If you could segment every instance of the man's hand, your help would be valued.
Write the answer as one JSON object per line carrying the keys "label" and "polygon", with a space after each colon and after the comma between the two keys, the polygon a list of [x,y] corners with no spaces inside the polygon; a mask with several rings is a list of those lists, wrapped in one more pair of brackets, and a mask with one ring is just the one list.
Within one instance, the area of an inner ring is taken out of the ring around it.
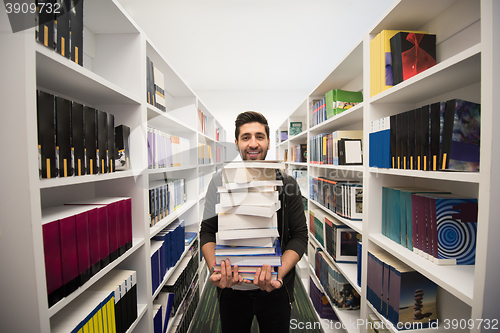
{"label": "man's hand", "polygon": [[237,284],[239,285],[244,281],[240,274],[239,276],[238,270],[238,266],[235,264],[232,272],[230,261],[227,259],[221,262],[221,272],[214,272],[210,277],[210,282],[215,286],[221,288],[229,288]]}
{"label": "man's hand", "polygon": [[246,283],[252,283],[258,287],[262,290],[270,292],[275,289],[282,288],[282,281],[275,280],[271,280],[271,265],[263,265],[262,268],[258,268],[255,274],[253,282],[248,280],[245,280]]}

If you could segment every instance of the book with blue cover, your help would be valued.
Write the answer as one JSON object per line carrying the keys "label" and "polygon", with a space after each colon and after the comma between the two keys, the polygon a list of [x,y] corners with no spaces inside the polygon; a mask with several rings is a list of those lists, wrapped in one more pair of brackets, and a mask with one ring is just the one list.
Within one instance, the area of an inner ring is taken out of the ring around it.
{"label": "book with blue cover", "polygon": [[215,255],[216,259],[216,265],[220,265],[222,260],[229,259],[232,265],[245,266],[259,266],[266,265],[277,266],[281,266],[281,249],[280,244],[278,239],[276,239],[274,245],[274,253],[266,254],[257,254],[235,255]]}

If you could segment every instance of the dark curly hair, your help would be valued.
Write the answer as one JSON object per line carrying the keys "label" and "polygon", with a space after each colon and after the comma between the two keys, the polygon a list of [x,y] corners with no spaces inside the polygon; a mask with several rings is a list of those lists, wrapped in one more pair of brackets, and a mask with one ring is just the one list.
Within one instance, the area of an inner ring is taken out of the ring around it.
{"label": "dark curly hair", "polygon": [[261,113],[254,111],[247,111],[240,113],[237,117],[235,121],[235,137],[237,141],[240,133],[240,127],[245,124],[255,122],[257,122],[263,125],[264,125],[268,140],[270,136],[269,131],[269,126],[266,118]]}

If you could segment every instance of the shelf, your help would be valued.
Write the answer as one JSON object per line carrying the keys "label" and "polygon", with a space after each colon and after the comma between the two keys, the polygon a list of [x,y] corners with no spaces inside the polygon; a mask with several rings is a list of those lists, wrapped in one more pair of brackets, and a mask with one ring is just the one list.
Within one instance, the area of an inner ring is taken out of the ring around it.
{"label": "shelf", "polygon": [[150,227],[150,238],[154,237],[155,235],[166,227],[182,214],[183,214],[197,204],[197,200],[188,200],[187,202],[182,205],[177,209],[166,217],[161,220],[157,223],[154,226]]}
{"label": "shelf", "polygon": [[311,136],[314,136],[321,133],[326,132],[332,132],[343,128],[350,125],[363,122],[363,114],[364,102],[363,102],[325,121],[310,128]]}
{"label": "shelf", "polygon": [[167,172],[173,172],[187,170],[194,169],[198,167],[195,165],[187,165],[189,166],[172,167],[156,169],[149,169],[147,170],[147,174],[155,174]]}
{"label": "shelf", "polygon": [[357,283],[357,263],[337,263],[324,247],[320,244],[314,236],[309,231],[309,238],[314,242],[317,247],[320,247],[325,254],[328,258],[335,266],[346,278],[354,289],[361,295],[361,287]]}
{"label": "shelf", "polygon": [[359,327],[362,326],[357,324],[360,318],[360,310],[340,310],[335,306],[332,305],[333,303],[328,295],[325,291],[319,280],[312,270],[312,268],[310,265],[311,272],[310,276],[313,278],[320,290],[323,293],[330,303],[340,322],[345,326],[345,330],[349,333],[359,333],[360,331]]}
{"label": "shelf", "polygon": [[147,304],[138,304],[137,307],[138,307],[137,314],[138,312],[137,319],[131,325],[126,332],[126,333],[130,333],[134,331],[135,328],[142,318],[146,312],[147,308]]}
{"label": "shelf", "polygon": [[355,231],[361,234],[362,234],[362,221],[354,221],[347,219],[344,218],[331,211],[322,205],[318,202],[314,200],[309,198],[309,200],[328,214],[334,217]]}
{"label": "shelf", "polygon": [[147,116],[148,126],[152,127],[173,135],[182,136],[186,134],[191,134],[197,132],[196,130],[176,118],[172,116],[167,112],[163,112],[154,106],[146,103],[147,107]]}
{"label": "shelf", "polygon": [[441,266],[437,265],[405,248],[391,240],[381,234],[371,234],[368,239],[380,247],[409,266],[418,271],[444,289],[470,306],[472,306],[473,301],[474,279],[475,265]]}
{"label": "shelf", "polygon": [[481,82],[481,44],[479,43],[410,78],[385,91],[378,94],[371,99],[371,103],[410,103],[415,104],[457,89]]}
{"label": "shelf", "polygon": [[414,332],[415,333],[422,333],[441,332],[449,332],[449,330],[445,330],[444,328],[428,328],[424,329],[404,330],[400,331],[393,326],[392,323],[387,320],[384,316],[379,313],[371,303],[367,301],[367,304],[370,309],[382,322],[384,326],[384,328],[387,328],[390,332],[395,333],[403,332],[408,333]]}
{"label": "shelf", "polygon": [[[181,255],[175,266],[170,268],[166,273],[162,281],[152,297],[154,299],[156,298],[163,287],[173,275],[176,272],[178,272],[177,278],[180,275],[187,265],[187,264],[192,257],[187,259],[186,255],[193,244],[198,238],[196,237],[188,244],[190,245],[185,246],[185,249]],[[195,256],[198,251],[196,249]]]}
{"label": "shelf", "polygon": [[90,278],[84,285],[80,287],[72,293],[58,302],[48,309],[49,318],[53,316],[75,299],[85,291],[92,285],[126,259],[140,247],[144,245],[145,241],[144,239],[138,239],[134,238],[132,247],[128,250],[122,255],[102,269],[95,275]]}
{"label": "shelf", "polygon": [[307,167],[308,163],[306,162],[284,162],[287,164],[302,166],[303,166]]}
{"label": "shelf", "polygon": [[302,131],[302,132],[298,134],[293,136],[289,136],[287,140],[287,141],[291,141],[301,139],[307,139],[307,131]]}
{"label": "shelf", "polygon": [[479,183],[481,176],[479,172],[464,172],[442,171],[425,171],[413,170],[391,169],[385,169],[370,167],[369,170],[371,174],[374,174],[374,178],[378,174],[401,176],[405,177],[418,178],[441,180],[462,182],[475,183]]}
{"label": "shelf", "polygon": [[309,163],[310,167],[329,169],[336,169],[350,171],[355,172],[359,172],[363,173],[364,169],[363,165],[343,165],[323,164],[315,164]]}
{"label": "shelf", "polygon": [[93,106],[98,105],[123,104],[132,105],[140,105],[140,99],[132,94],[85,68],[60,55],[39,43],[35,43],[36,55],[36,68],[37,86],[49,90],[57,95],[58,94],[73,98],[78,101],[87,103]]}
{"label": "shelf", "polygon": [[[171,317],[167,326],[166,332],[170,332],[174,324],[181,321],[186,313],[181,312],[184,307],[184,303],[187,299],[185,298],[189,295],[189,291],[186,291],[186,293],[175,314],[172,318]],[[190,286],[192,285],[195,280],[195,279],[199,279],[199,275],[195,275],[191,281]],[[196,301],[194,299],[194,295],[192,294],[190,295],[191,299],[189,303],[190,305],[192,301]],[[194,288],[198,287],[199,289],[199,280],[195,283]]]}
{"label": "shelf", "polygon": [[203,132],[198,131],[198,135],[202,137],[211,142],[216,142],[215,139],[216,138],[211,137],[206,134],[202,133]]}
{"label": "shelf", "polygon": [[126,178],[136,176],[140,174],[139,171],[129,170],[124,171],[116,171],[112,173],[89,175],[76,176],[66,177],[62,177],[47,179],[39,179],[39,186],[41,189],[46,188],[51,188],[72,185],[88,183],[97,182],[116,179]]}
{"label": "shelf", "polygon": [[[211,167],[215,165],[215,163],[210,163],[208,164],[198,164],[199,169],[200,168]],[[222,163],[218,163],[216,164],[220,164]]]}

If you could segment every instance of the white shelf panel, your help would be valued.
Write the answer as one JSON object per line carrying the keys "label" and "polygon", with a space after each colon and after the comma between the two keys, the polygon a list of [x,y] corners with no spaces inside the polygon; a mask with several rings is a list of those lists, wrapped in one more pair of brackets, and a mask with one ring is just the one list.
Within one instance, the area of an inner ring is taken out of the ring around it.
{"label": "white shelf panel", "polygon": [[[390,332],[395,333],[396,333],[402,332],[395,328],[384,316],[379,313],[371,303],[367,301],[368,306],[373,313],[381,320],[384,326],[384,328],[387,328]],[[421,333],[442,332],[447,332],[451,331],[449,329],[447,330],[441,327],[437,327],[439,328],[432,328],[420,329],[408,330],[401,331],[403,332],[407,333]]]}
{"label": "white shelf panel", "polygon": [[371,103],[418,103],[457,89],[465,87],[481,81],[481,44],[479,43],[420,73],[407,80],[404,81],[385,91],[378,94],[371,99]]}
{"label": "white shelf panel", "polygon": [[140,105],[140,98],[105,79],[85,68],[58,54],[52,50],[38,43],[35,46],[36,52],[36,68],[37,86],[41,88],[47,89],[55,93],[71,97],[77,100],[92,105],[117,104]]}
{"label": "white shelf panel", "polygon": [[347,219],[344,218],[333,212],[322,205],[318,202],[314,200],[309,198],[309,201],[313,203],[328,214],[334,217],[351,228],[355,231],[361,234],[362,234],[362,221],[354,221]]}
{"label": "white shelf panel", "polygon": [[432,171],[411,170],[393,169],[385,169],[372,167],[368,169],[374,178],[378,174],[393,175],[406,177],[417,178],[431,179],[451,181],[474,183],[479,183],[481,178],[480,172],[474,172]]}
{"label": "white shelf panel", "polygon": [[289,161],[291,162],[284,162],[287,164],[301,166],[307,167],[308,163],[307,165],[307,162],[295,162]]}
{"label": "white shelf panel", "polygon": [[381,234],[371,234],[368,239],[380,247],[403,262],[419,272],[470,306],[472,306],[473,300],[474,279],[475,265],[440,266],[418,255],[389,239]]}
{"label": "white shelf panel", "polygon": [[340,310],[336,307],[332,305],[332,301],[328,295],[325,291],[319,280],[312,270],[312,268],[310,265],[311,273],[310,274],[315,281],[321,292],[323,292],[330,303],[337,316],[339,319],[339,321],[345,325],[345,330],[349,333],[360,333],[360,325],[355,325],[360,318],[360,310]]}
{"label": "white shelf panel", "polygon": [[84,285],[80,287],[72,293],[58,302],[48,309],[49,318],[53,316],[75,299],[85,291],[92,285],[113,269],[119,264],[125,260],[140,247],[145,243],[145,239],[140,239],[134,238],[132,243],[132,247],[122,255],[102,269],[95,275],[90,278]]}
{"label": "white shelf panel", "polygon": [[203,133],[199,131],[198,130],[198,134],[201,138],[202,137],[208,141],[213,142],[215,142],[215,138],[213,137],[208,136],[208,135]]}
{"label": "white shelf panel", "polygon": [[167,172],[173,172],[177,171],[188,170],[197,168],[197,166],[195,165],[186,165],[188,166],[172,167],[156,169],[148,169],[147,172],[149,174],[155,174]]}
{"label": "white shelf panel", "polygon": [[288,141],[292,141],[300,139],[305,140],[303,139],[307,139],[307,131],[302,131],[302,132],[298,134],[293,136],[289,136],[288,139]]}
{"label": "white shelf panel", "polygon": [[126,332],[126,333],[130,333],[133,332],[133,331],[139,322],[146,312],[147,308],[147,304],[138,304],[137,307],[138,307],[137,314],[137,318],[131,325]]}
{"label": "white shelf panel", "polygon": [[126,171],[118,171],[111,173],[91,175],[87,175],[66,177],[62,177],[47,179],[39,179],[39,188],[50,188],[71,185],[89,183],[117,179],[132,177],[138,174],[138,171],[128,170]]}
{"label": "white shelf panel", "polygon": [[147,103],[147,114],[148,126],[158,129],[167,133],[176,135],[181,136],[187,134],[191,134],[197,132],[196,130],[176,118],[172,116],[167,112],[164,112],[155,107]]}
{"label": "white shelf panel", "polygon": [[207,190],[204,190],[203,193],[200,193],[198,199],[198,201],[203,200],[201,199],[205,198],[207,192],[208,188],[207,189]]}
{"label": "white shelf panel", "polygon": [[[157,289],[153,295],[152,299],[155,299],[163,287],[173,275],[175,272],[179,275],[181,274],[184,269],[191,258],[187,258],[186,255],[188,252],[191,246],[193,245],[194,241],[198,239],[196,236],[190,243],[189,245],[185,246],[185,248],[179,259],[174,267],[171,267],[166,273],[162,281]],[[194,254],[197,255],[197,252]]]}
{"label": "white shelf panel", "polygon": [[[321,245],[313,235],[309,232],[309,237],[316,246],[321,248],[325,254],[334,265],[347,279],[354,289],[361,295],[361,287],[357,283],[357,263],[337,263],[333,258],[328,252],[325,247]],[[312,271],[312,267],[311,268]]]}
{"label": "white shelf panel", "polygon": [[309,131],[311,132],[310,137],[324,132],[332,132],[343,128],[347,126],[362,122],[363,118],[363,114],[364,102],[363,102],[325,121],[310,128]]}
{"label": "white shelf panel", "polygon": [[333,89],[340,89],[363,73],[363,42],[361,39],[354,47],[338,64],[335,68],[309,96],[324,96],[329,91]]}
{"label": "white shelf panel", "polygon": [[361,174],[364,170],[364,169],[363,165],[343,165],[323,164],[315,164],[309,163],[310,167],[329,169],[336,169],[350,171],[357,172],[361,172]]}
{"label": "white shelf panel", "polygon": [[188,200],[188,201],[166,217],[161,220],[156,224],[152,227],[150,229],[150,238],[154,237],[155,235],[171,223],[177,218],[181,215],[183,214],[197,204],[197,200]]}
{"label": "white shelf panel", "polygon": [[[215,163],[211,163],[209,164],[198,164],[198,167],[201,168],[211,167],[215,165]],[[222,163],[218,163],[216,164],[220,164]]]}

